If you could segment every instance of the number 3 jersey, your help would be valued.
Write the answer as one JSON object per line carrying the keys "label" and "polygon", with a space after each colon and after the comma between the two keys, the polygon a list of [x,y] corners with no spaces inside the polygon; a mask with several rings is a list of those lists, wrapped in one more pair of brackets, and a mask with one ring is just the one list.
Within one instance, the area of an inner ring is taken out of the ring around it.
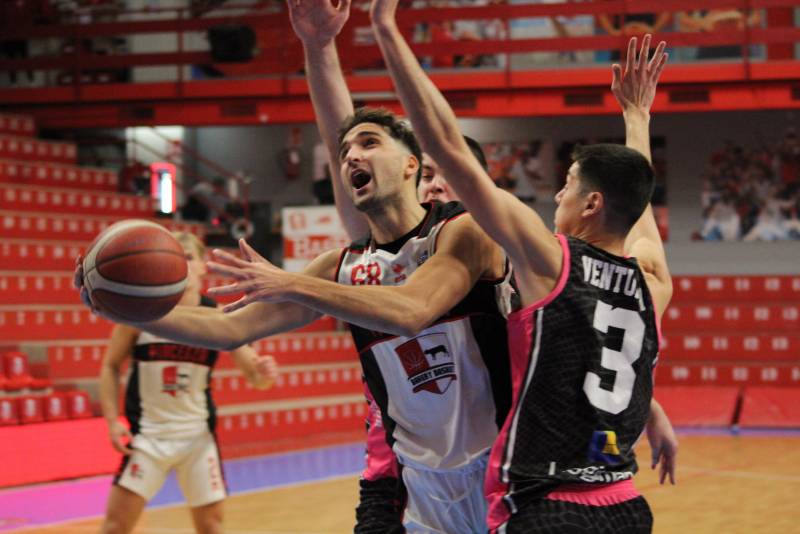
{"label": "number 3 jersey", "polygon": [[635,259],[615,256],[578,239],[557,235],[563,251],[563,268],[556,287],[546,298],[510,315],[508,321],[513,391],[512,409],[492,450],[486,485],[490,506],[490,527],[496,527],[522,504],[543,496],[562,483],[607,483],[630,479],[637,470],[633,446],[644,430],[649,413],[653,386],[653,368],[657,359],[658,333],[655,312],[644,277]]}
{"label": "number 3 jersey", "polygon": [[[510,405],[510,376],[507,347],[507,333],[504,306],[512,292],[507,272],[504,278],[497,280],[479,280],[466,296],[451,310],[414,336],[401,337],[350,325],[354,342],[358,350],[367,387],[379,408],[386,439],[401,463],[431,470],[457,469],[486,454],[494,440]],[[393,243],[375,246],[369,237],[353,243],[343,251],[335,278],[340,283],[350,285],[375,284],[392,286],[402,284],[435,253],[437,237],[445,224],[466,213],[459,203],[424,205],[428,213],[415,229]],[[444,276],[440,283],[445,285],[449,282]]]}
{"label": "number 3 jersey", "polygon": [[[209,431],[215,432],[216,413],[210,390],[212,370],[218,358],[218,351],[184,345],[143,332],[138,335],[133,352],[132,367],[126,390],[125,413],[130,424],[132,433],[165,439],[190,439]],[[217,306],[212,299],[202,296],[201,305],[211,307]]]}

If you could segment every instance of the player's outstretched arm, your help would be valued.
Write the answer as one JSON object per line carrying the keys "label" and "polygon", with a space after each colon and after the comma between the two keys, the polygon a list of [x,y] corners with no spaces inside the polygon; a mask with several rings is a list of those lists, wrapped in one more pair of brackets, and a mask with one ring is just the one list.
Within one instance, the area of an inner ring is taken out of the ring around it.
{"label": "player's outstretched arm", "polygon": [[562,255],[559,245],[538,215],[509,193],[498,188],[470,152],[459,130],[455,115],[447,101],[429,79],[398,29],[395,18],[398,0],[373,0],[371,14],[374,33],[394,82],[396,90],[423,148],[443,169],[448,181],[481,227],[505,249],[518,271],[532,271],[536,274],[555,279],[560,271]]}
{"label": "player's outstretched arm", "polygon": [[[319,313],[306,307],[292,303],[280,305],[261,303],[233,314],[226,314],[221,309],[199,306],[178,305],[165,316],[155,321],[143,323],[134,323],[104,313],[94,307],[83,284],[82,268],[79,261],[75,273],[75,285],[80,290],[82,301],[96,313],[111,321],[130,326],[179,343],[219,350],[234,350],[246,344],[271,335],[288,331],[305,325],[320,317]],[[304,271],[307,275],[332,278],[338,258],[338,254],[320,256],[309,264]]]}
{"label": "player's outstretched arm", "polygon": [[[651,35],[646,35],[643,40],[641,49],[637,56],[637,39],[632,37],[629,42],[627,60],[624,71],[618,63],[612,66],[613,77],[612,92],[623,110],[626,132],[626,146],[639,151],[651,162],[651,157],[649,124],[650,120],[650,110],[654,99],[659,78],[668,58],[665,52],[666,43],[662,41],[658,45],[651,60],[649,57]],[[649,204],[642,216],[629,233],[625,243],[626,253],[636,257],[647,279],[659,316],[666,309],[672,294],[672,284],[665,253],[652,208]]]}
{"label": "player's outstretched arm", "polygon": [[131,354],[139,333],[137,329],[123,325],[115,325],[102,362],[99,380],[99,397],[102,414],[108,424],[109,438],[114,449],[123,454],[127,455],[133,453],[127,443],[132,437],[129,430],[119,419],[119,393],[122,364]]}
{"label": "player's outstretched arm", "polygon": [[495,276],[503,272],[503,253],[476,224],[468,214],[447,223],[439,235],[436,253],[411,275],[404,285],[388,287],[376,285],[349,286],[333,282],[331,278],[324,279],[283,271],[259,256],[243,240],[239,242],[245,257],[250,257],[251,261],[242,260],[223,251],[214,251],[215,262],[208,263],[210,270],[236,280],[234,284],[210,289],[210,295],[223,295],[243,292],[245,296],[238,301],[225,307],[226,311],[237,311],[255,302],[294,302],[372,330],[403,336],[414,335],[461,301],[480,277],[492,269]]}
{"label": "player's outstretched arm", "polygon": [[286,0],[293,29],[302,42],[304,49],[306,74],[318,129],[329,154],[329,163],[336,207],[345,228],[351,239],[358,239],[367,233],[368,227],[364,215],[357,210],[347,193],[341,180],[338,153],[338,132],[346,118],[354,113],[352,100],[342,72],[334,39],[339,33],[349,17],[350,0],[341,0],[334,6],[330,0]]}

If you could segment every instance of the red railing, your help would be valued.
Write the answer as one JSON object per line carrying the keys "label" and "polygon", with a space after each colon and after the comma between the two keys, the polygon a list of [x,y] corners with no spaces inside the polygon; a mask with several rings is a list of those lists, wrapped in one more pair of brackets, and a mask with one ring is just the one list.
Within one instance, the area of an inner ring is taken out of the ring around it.
{"label": "red railing", "polygon": [[[37,55],[26,59],[0,59],[0,70],[52,70],[71,71],[75,82],[81,82],[81,73],[94,70],[160,66],[209,65],[214,63],[210,51],[186,51],[186,35],[222,25],[240,24],[252,27],[260,36],[260,54],[248,63],[247,75],[286,76],[298,73],[302,66],[301,48],[289,25],[286,12],[268,13],[259,5],[224,5],[203,17],[190,18],[190,9],[143,10],[119,13],[117,21],[107,22],[12,25],[3,28],[0,40],[58,38],[66,42],[79,43],[96,38],[170,33],[178,36],[176,49],[156,52],[100,55],[74,45],[70,54]],[[590,15],[619,15],[668,12],[674,14],[696,8],[698,3],[687,0],[651,1],[606,0],[593,2],[519,5],[495,4],[477,7],[408,9],[399,11],[398,22],[408,35],[416,25],[458,20],[499,20],[505,26],[524,18]],[[623,49],[628,37],[622,34],[520,39],[505,37],[494,39],[414,43],[413,48],[419,56],[485,54],[510,54],[553,51],[603,51]],[[744,52],[739,61],[750,61],[747,51],[751,45],[789,45],[800,41],[800,28],[794,27],[791,14],[783,24],[764,27],[745,27],[739,30],[711,32],[669,32],[658,35],[668,39],[671,47],[739,45]],[[369,26],[367,12],[354,8],[350,20],[338,42],[343,65],[348,70],[374,67],[381,55],[376,46],[355,42],[356,28]],[[777,10],[794,8],[794,0],[711,0],[703,3],[703,9]],[[182,84],[182,69],[177,69],[174,80]],[[235,73],[237,69],[220,66],[221,70]],[[149,20],[130,20],[136,17],[156,18]],[[794,59],[783,54],[782,59]]]}

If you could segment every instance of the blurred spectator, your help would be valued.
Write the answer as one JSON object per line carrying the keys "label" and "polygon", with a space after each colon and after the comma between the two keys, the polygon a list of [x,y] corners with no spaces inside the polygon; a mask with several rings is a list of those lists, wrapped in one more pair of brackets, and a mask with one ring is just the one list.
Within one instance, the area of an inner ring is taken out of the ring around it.
{"label": "blurred spectator", "polygon": [[[676,17],[678,29],[682,31],[719,32],[740,31],[748,27],[755,27],[761,25],[761,13],[757,10],[751,10],[748,15],[737,9],[712,9],[678,13]],[[688,49],[684,48],[679,55],[683,59],[713,60],[738,58],[742,57],[742,46],[734,44],[704,47]],[[760,51],[764,47],[754,46],[749,56],[764,55]]]}
{"label": "blurred spectator", "polygon": [[765,143],[755,148],[745,148],[728,141],[721,150],[713,154],[707,171],[701,200],[704,212],[704,225],[697,237],[709,240],[761,240],[800,239],[800,147],[794,130],[788,130],[781,141],[771,146]]}
{"label": "blurred spectator", "polygon": [[[631,36],[642,36],[649,33],[653,34],[666,29],[667,24],[671,23],[672,15],[668,12],[663,12],[658,14],[648,13],[634,13],[617,15],[599,14],[597,17],[598,26],[610,35],[630,37]],[[619,50],[612,50],[609,55],[608,59],[612,61],[620,61],[622,56]]]}
{"label": "blurred spectator", "polygon": [[[510,39],[528,39],[579,36],[588,36],[594,34],[594,19],[592,15],[579,15],[575,16],[537,17],[511,19],[509,25]],[[512,59],[512,67],[516,69],[529,68],[533,66],[550,65],[571,62],[591,62],[593,58],[593,53],[589,51],[554,51],[552,52],[535,52],[520,54],[513,54]],[[564,3],[564,0],[509,0],[509,4],[545,4]]]}

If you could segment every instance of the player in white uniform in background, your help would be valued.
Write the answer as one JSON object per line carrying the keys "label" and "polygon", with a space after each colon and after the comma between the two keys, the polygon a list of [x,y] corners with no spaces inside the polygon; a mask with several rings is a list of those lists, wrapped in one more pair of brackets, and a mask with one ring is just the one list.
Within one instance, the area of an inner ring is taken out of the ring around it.
{"label": "player in white uniform in background", "polygon": [[[103,534],[119,534],[131,532],[145,505],[161,487],[173,468],[190,509],[197,533],[210,534],[222,532],[223,501],[227,493],[214,431],[216,416],[210,389],[211,372],[218,356],[217,351],[181,345],[125,325],[117,325],[114,329],[103,361],[100,377],[100,397],[103,414],[109,426],[109,438],[114,448],[125,456],[112,486],[102,527]],[[205,248],[196,236],[186,233],[174,233],[185,250],[188,266],[188,282],[180,304],[188,306],[215,306],[213,301],[201,295],[201,278],[205,273]],[[277,367],[272,356],[259,356],[247,345],[230,352],[234,360],[252,386],[262,389],[270,387],[277,375]],[[130,431],[119,419],[118,403],[121,367],[128,358],[133,358],[125,398],[125,414],[131,427]]]}

